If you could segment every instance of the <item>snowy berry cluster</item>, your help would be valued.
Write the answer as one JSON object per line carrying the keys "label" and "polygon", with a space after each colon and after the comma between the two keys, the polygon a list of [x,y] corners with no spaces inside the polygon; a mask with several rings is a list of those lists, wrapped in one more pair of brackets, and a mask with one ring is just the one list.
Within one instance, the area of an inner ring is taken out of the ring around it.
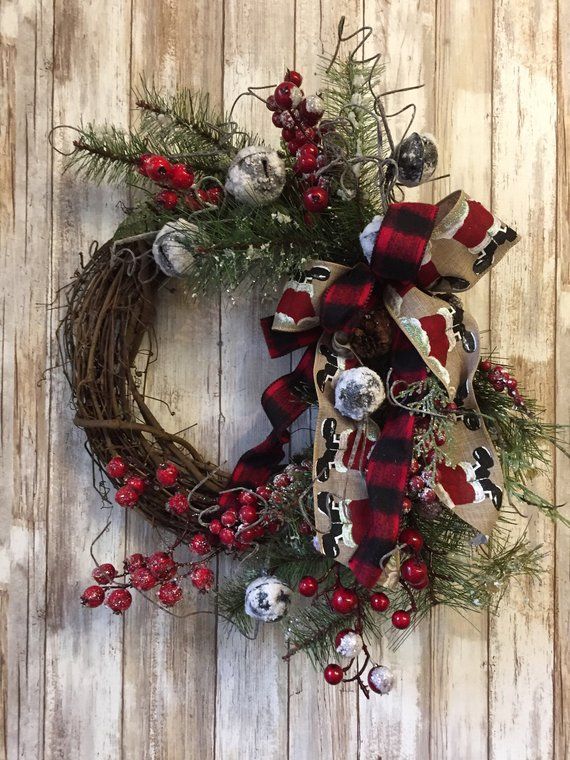
{"label": "snowy berry cluster", "polygon": [[[105,469],[111,479],[126,481],[117,490],[114,497],[117,504],[123,507],[133,509],[148,486],[150,482],[149,478],[137,473],[131,472],[128,464],[122,456],[114,456],[107,464]],[[155,472],[156,483],[165,488],[171,488],[176,485],[179,475],[179,469],[172,462],[166,462],[159,465]],[[189,508],[188,496],[182,492],[177,492],[168,499],[165,506],[167,510],[179,516],[183,515]]]}
{"label": "snowy berry cluster", "polygon": [[274,125],[281,130],[282,138],[290,154],[295,157],[294,171],[298,176],[303,191],[303,204],[308,213],[320,213],[327,208],[329,200],[328,179],[320,174],[319,170],[326,166],[328,160],[321,146],[321,130],[316,128],[324,113],[324,102],[318,95],[306,96],[300,88],[303,79],[297,71],[288,71],[284,81],[280,83],[266,101],[267,108],[273,112],[272,119]]}
{"label": "snowy berry cluster", "polygon": [[194,171],[190,166],[180,163],[172,163],[164,156],[147,153],[139,157],[138,164],[139,172],[162,188],[154,197],[155,203],[168,211],[173,211],[181,201],[192,211],[198,211],[210,205],[215,206],[219,204],[222,197],[222,188],[218,184],[206,189],[201,188],[196,182]]}
{"label": "snowy berry cluster", "polygon": [[524,400],[518,389],[518,384],[516,378],[512,377],[501,365],[495,364],[487,359],[480,362],[479,369],[496,391],[500,392],[505,391],[512,398],[514,405],[520,409],[525,409]]}

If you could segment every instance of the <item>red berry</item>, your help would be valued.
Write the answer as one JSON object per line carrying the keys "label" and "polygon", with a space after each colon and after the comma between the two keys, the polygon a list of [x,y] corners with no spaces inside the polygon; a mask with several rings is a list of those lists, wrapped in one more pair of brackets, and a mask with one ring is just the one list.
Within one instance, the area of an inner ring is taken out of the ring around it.
{"label": "red berry", "polygon": [[220,520],[216,518],[211,521],[209,525],[209,529],[212,534],[217,535],[219,534],[222,528],[222,524]]}
{"label": "red berry", "polygon": [[154,553],[147,558],[147,566],[155,578],[161,581],[169,580],[176,574],[177,564],[170,554],[158,551]]}
{"label": "red berry", "polygon": [[288,70],[285,77],[285,81],[293,83],[296,87],[300,87],[302,83],[302,78],[301,74],[294,70]]}
{"label": "red berry", "polygon": [[312,213],[319,213],[325,210],[328,204],[329,197],[327,189],[316,186],[308,189],[303,193],[303,203],[306,210]]}
{"label": "red berry", "polygon": [[266,500],[270,497],[272,493],[271,489],[266,486],[261,486],[256,489],[256,493],[263,499]]}
{"label": "red berry", "polygon": [[281,108],[288,110],[297,106],[300,101],[302,96],[297,86],[292,81],[286,81],[278,85],[274,92],[275,103]]}
{"label": "red berry", "polygon": [[132,475],[127,479],[126,484],[134,490],[139,494],[143,493],[147,485],[146,480],[144,477],[137,475]]}
{"label": "red berry", "polygon": [[458,405],[454,402],[450,402],[446,405],[445,410],[446,412],[453,413],[458,411]]}
{"label": "red berry", "polygon": [[309,174],[317,169],[317,161],[315,157],[309,154],[301,154],[297,159],[295,164],[294,169],[296,173],[305,174]]}
{"label": "red berry", "polygon": [[132,600],[131,594],[127,589],[119,588],[110,592],[106,599],[105,604],[116,614],[120,614],[127,610],[131,606]]}
{"label": "red berry", "polygon": [[289,475],[285,473],[278,474],[273,480],[273,484],[276,488],[281,489],[286,487],[292,483],[291,479]]}
{"label": "red berry", "polygon": [[301,101],[298,108],[300,118],[301,118],[304,123],[310,126],[316,125],[321,118],[324,112],[324,101],[318,96],[312,96]]}
{"label": "red berry", "polygon": [[446,435],[444,431],[443,430],[439,430],[435,432],[434,437],[435,442],[437,446],[441,447],[442,446],[446,443]]}
{"label": "red berry", "polygon": [[196,588],[202,591],[210,591],[214,584],[214,574],[212,570],[203,564],[196,564],[192,569],[190,576],[191,581]]}
{"label": "red berry", "polygon": [[296,155],[299,148],[299,143],[295,140],[293,140],[289,142],[288,141],[287,146],[288,150],[291,155],[294,156]]}
{"label": "red berry", "polygon": [[158,581],[151,571],[146,567],[139,567],[131,573],[131,582],[134,588],[141,591],[147,591],[155,587]]}
{"label": "red berry", "polygon": [[406,514],[410,512],[412,508],[412,503],[410,499],[406,497],[405,496],[402,500],[402,510],[404,514]]}
{"label": "red berry", "polygon": [[282,139],[287,143],[294,141],[295,141],[295,135],[296,133],[294,129],[284,128],[282,131]]}
{"label": "red berry", "polygon": [[491,368],[492,365],[490,360],[487,359],[480,362],[480,369],[484,372],[488,372]]}
{"label": "red berry", "polygon": [[496,391],[501,392],[505,389],[505,384],[504,380],[499,378],[500,379],[496,379],[492,380],[492,386]]}
{"label": "red berry", "polygon": [[331,685],[336,685],[341,683],[344,677],[344,673],[340,665],[333,663],[327,665],[324,671],[324,677],[327,682]]}
{"label": "red berry", "polygon": [[341,614],[349,614],[355,610],[358,605],[358,597],[356,593],[339,585],[333,592],[331,599],[331,607],[337,612]]}
{"label": "red berry", "polygon": [[95,568],[92,572],[92,577],[98,584],[103,585],[109,584],[114,580],[118,573],[114,566],[110,563],[104,563]]}
{"label": "red berry", "polygon": [[238,496],[238,501],[240,505],[256,505],[258,500],[254,494],[249,491],[241,491]]}
{"label": "red berry", "polygon": [[279,110],[279,106],[277,104],[273,95],[270,95],[266,100],[266,107],[271,111],[275,111]]}
{"label": "red berry", "polygon": [[494,373],[500,376],[501,375],[504,373],[504,370],[502,366],[497,364],[493,368],[493,373]]}
{"label": "red berry", "polygon": [[403,563],[400,569],[400,574],[402,579],[414,588],[425,583],[425,582],[428,577],[428,569],[426,563],[415,557],[411,557]]}
{"label": "red berry", "polygon": [[135,553],[128,557],[124,562],[125,570],[129,573],[133,572],[140,567],[144,567],[146,562],[146,558],[140,553]]}
{"label": "red berry", "polygon": [[422,477],[415,475],[410,478],[408,482],[408,486],[411,491],[416,493],[420,491],[425,487],[425,483]]}
{"label": "red berry", "polygon": [[380,612],[386,611],[390,605],[390,601],[387,595],[381,592],[371,594],[369,601],[371,606],[373,610]]}
{"label": "red berry", "polygon": [[299,583],[298,588],[300,594],[306,597],[312,597],[317,593],[318,589],[318,583],[317,579],[311,576],[306,576],[301,579]]}
{"label": "red berry", "polygon": [[413,458],[410,463],[409,472],[413,475],[417,474],[420,470],[421,466],[417,459]]}
{"label": "red berry", "polygon": [[245,528],[239,532],[238,536],[239,540],[244,546],[249,544],[256,538],[256,533],[255,529],[251,528]]}
{"label": "red berry", "polygon": [[189,503],[186,494],[179,492],[168,498],[166,509],[173,514],[180,516],[184,515],[189,509]]}
{"label": "red berry", "polygon": [[123,457],[119,456],[115,456],[107,462],[106,471],[108,476],[114,478],[122,478],[126,474],[127,470],[127,465]]}
{"label": "red berry", "polygon": [[139,495],[131,486],[125,485],[119,488],[114,496],[116,503],[123,507],[130,508],[134,508],[139,499]]}
{"label": "red berry", "polygon": [[189,194],[184,197],[184,201],[187,207],[192,211],[201,211],[204,207],[204,203],[207,202],[207,193],[203,190],[199,189]]}
{"label": "red berry", "polygon": [[95,608],[101,605],[105,598],[105,590],[100,586],[93,585],[85,589],[85,590],[81,596],[81,604],[90,608]]}
{"label": "red berry", "polygon": [[279,128],[283,128],[283,124],[281,112],[275,111],[272,115],[272,122],[275,127]]}
{"label": "red berry", "polygon": [[[299,154],[305,156],[310,156],[317,159],[319,155],[319,149],[315,144],[309,141],[311,138],[303,134],[301,131],[297,130],[295,139],[299,144],[300,146],[298,150]],[[314,134],[314,130],[307,130],[307,132]]]}
{"label": "red berry", "polygon": [[196,533],[192,538],[189,543],[189,547],[191,551],[201,556],[208,554],[211,548],[210,542],[207,536],[203,533]]}
{"label": "red berry", "polygon": [[299,533],[302,535],[309,536],[307,535],[312,535],[313,531],[312,526],[306,521],[304,521],[300,523],[299,528]]}
{"label": "red berry", "polygon": [[157,595],[160,602],[168,607],[174,606],[176,604],[182,599],[183,593],[182,588],[174,581],[167,581],[160,586]]}
{"label": "red berry", "polygon": [[147,177],[156,182],[163,182],[170,178],[172,168],[171,163],[165,158],[157,155],[154,155],[145,160],[145,168]]}
{"label": "red berry", "polygon": [[402,610],[398,610],[393,613],[392,618],[392,625],[397,628],[402,630],[407,628],[410,625],[411,619],[409,612]]}
{"label": "red berry", "polygon": [[172,487],[177,481],[179,474],[178,468],[172,462],[167,462],[160,465],[159,466],[156,471],[156,477],[159,483],[164,487]]}
{"label": "red berry", "polygon": [[240,508],[239,513],[239,517],[242,523],[249,524],[254,523],[258,518],[258,513],[256,508],[252,505],[248,505],[246,504]]}
{"label": "red berry", "polygon": [[231,527],[235,525],[238,520],[237,512],[233,509],[228,509],[222,514],[221,518],[221,522],[224,527]]}
{"label": "red berry", "polygon": [[162,206],[166,210],[173,210],[176,206],[178,202],[178,197],[177,193],[171,190],[163,190],[157,194],[154,199],[157,204]]}
{"label": "red berry", "polygon": [[419,495],[419,497],[422,503],[427,505],[436,503],[438,500],[437,494],[433,490],[429,488],[424,488]]}
{"label": "red berry", "polygon": [[223,196],[223,192],[220,186],[216,185],[208,189],[206,193],[207,202],[213,205],[219,205],[220,202]]}
{"label": "red berry", "polygon": [[227,546],[231,546],[235,540],[235,532],[228,527],[222,527],[219,533],[220,542]]}
{"label": "red berry", "polygon": [[147,164],[149,160],[155,156],[150,153],[145,153],[140,156],[138,162],[139,160],[138,170],[141,175],[147,176]]}
{"label": "red berry", "polygon": [[509,377],[506,381],[506,386],[509,391],[516,389],[518,384],[516,379],[512,377]]}
{"label": "red berry", "polygon": [[171,169],[170,180],[172,187],[179,190],[185,190],[191,187],[194,182],[194,175],[192,171],[188,169],[188,167],[183,164],[174,164]]}
{"label": "red berry", "polygon": [[424,542],[422,534],[418,531],[412,528],[408,527],[401,532],[399,538],[399,543],[407,545],[412,550],[415,552],[419,552],[423,548]]}

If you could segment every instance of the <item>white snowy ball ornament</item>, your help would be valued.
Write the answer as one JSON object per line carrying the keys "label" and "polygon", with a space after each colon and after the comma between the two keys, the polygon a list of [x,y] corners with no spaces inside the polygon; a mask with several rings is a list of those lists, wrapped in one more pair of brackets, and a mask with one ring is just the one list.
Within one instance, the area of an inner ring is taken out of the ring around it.
{"label": "white snowy ball ornament", "polygon": [[153,243],[152,250],[154,260],[163,273],[170,277],[182,277],[190,273],[194,265],[195,257],[191,249],[198,229],[195,225],[181,219],[167,224],[158,232]]}
{"label": "white snowy ball ornament", "polygon": [[292,594],[292,589],[275,576],[261,576],[250,583],[247,587],[245,593],[245,602],[244,606],[246,614],[255,619],[264,622],[274,622],[283,618],[288,612]]}
{"label": "white snowy ball ornament", "polygon": [[336,384],[335,391],[335,408],[343,416],[360,422],[377,410],[386,398],[383,382],[379,375],[367,367],[356,367],[342,372]]}
{"label": "white snowy ball ornament", "polygon": [[394,676],[391,670],[386,666],[375,666],[368,672],[368,683],[372,691],[382,695],[387,694],[392,690],[394,683]]}
{"label": "white snowy ball ornament", "polygon": [[268,147],[252,145],[241,149],[237,154],[228,169],[225,186],[226,191],[234,197],[238,202],[252,206],[263,206],[276,200],[280,195],[284,187],[286,178],[285,164],[276,151]]}
{"label": "white snowy ball ornament", "polygon": [[348,658],[354,658],[359,656],[363,648],[363,641],[362,637],[357,631],[350,629],[345,629],[338,633],[335,639],[335,647],[337,652],[342,656]]}

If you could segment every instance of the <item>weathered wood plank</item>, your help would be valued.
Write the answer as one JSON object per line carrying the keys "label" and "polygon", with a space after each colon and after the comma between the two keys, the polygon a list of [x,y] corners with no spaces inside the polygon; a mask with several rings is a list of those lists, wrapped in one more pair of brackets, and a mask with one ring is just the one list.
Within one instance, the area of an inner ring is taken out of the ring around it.
{"label": "weathered wood plank", "polygon": [[[501,356],[510,357],[522,384],[537,396],[549,419],[553,418],[556,213],[556,2],[496,2],[494,17],[493,151],[493,206],[520,231],[523,240],[515,252],[492,273],[491,308],[492,341]],[[553,580],[552,576],[554,528],[539,514],[527,524],[529,540],[543,545],[551,552],[545,564],[548,570],[540,586],[527,582],[512,587],[504,599],[500,617],[490,620],[490,730],[489,741],[490,759],[551,757],[553,752]],[[543,493],[552,497],[553,491],[545,477],[536,483]],[[522,529],[528,522],[520,519],[518,527]]]}
{"label": "weathered wood plank", "polygon": [[[81,589],[88,585],[90,568],[89,545],[105,524],[106,516],[91,483],[91,465],[83,449],[84,433],[73,427],[68,390],[60,376],[52,378],[50,448],[41,456],[49,456],[50,476],[50,517],[48,527],[48,565],[47,569],[48,609],[46,648],[46,694],[45,749],[46,757],[121,757],[123,620],[102,609],[93,613],[78,606]],[[77,2],[54,3],[54,123],[75,124],[91,120],[127,126],[129,114],[130,3],[108,2],[103,11],[99,5]],[[62,158],[54,158],[53,188],[54,216],[53,230],[52,283],[54,291],[66,282],[79,263],[77,251],[86,251],[93,237],[102,242],[112,234],[120,217],[117,203],[125,194],[107,186],[96,188],[71,174],[61,176]],[[116,561],[124,556],[124,519],[119,508],[114,511],[112,528],[96,546],[97,559]]]}
{"label": "weathered wood plank", "polygon": [[[444,0],[438,4],[436,31],[435,133],[440,149],[439,173],[449,173],[451,178],[434,183],[434,200],[441,199],[450,192],[460,188],[489,207],[491,203],[491,152],[492,48],[493,26],[492,2],[469,3]],[[469,756],[481,760],[487,756],[487,614],[471,614],[464,616],[445,608],[439,608],[432,613],[431,756],[436,758]],[[464,296],[465,305],[478,321],[483,349],[488,351],[490,277]],[[477,67],[473,68],[472,61],[477,59]],[[469,16],[469,24],[463,23]]]}
{"label": "weathered wood plank", "polygon": [[[176,618],[137,597],[125,621],[124,656],[124,715],[139,715],[138,721],[124,721],[122,738],[124,757],[159,758],[190,757],[198,746],[202,758],[213,758],[216,663],[216,622],[213,614]],[[160,359],[150,367],[147,385],[148,396],[164,400],[169,406],[150,400],[149,404],[159,420],[170,430],[188,429],[185,434],[213,462],[218,456],[219,353],[218,340],[219,300],[192,302],[173,281],[161,291],[157,307],[156,340]],[[151,0],[133,4],[131,82],[136,88],[142,76],[168,94],[184,86],[209,93],[213,103],[221,104],[222,10],[220,4],[155,3]],[[163,546],[160,536],[134,514],[129,520],[128,553],[135,551],[150,552]],[[213,612],[213,599],[200,597],[188,581],[185,585],[186,601],[177,606],[176,615],[183,615],[199,610]],[[141,690],[141,652],[145,653],[145,662],[152,676]],[[183,548],[178,555],[186,561],[188,555]]]}

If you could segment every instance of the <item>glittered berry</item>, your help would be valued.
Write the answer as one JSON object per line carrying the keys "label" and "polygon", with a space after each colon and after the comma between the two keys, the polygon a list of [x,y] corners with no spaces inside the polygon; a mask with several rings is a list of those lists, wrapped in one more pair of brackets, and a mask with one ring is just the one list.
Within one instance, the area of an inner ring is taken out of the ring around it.
{"label": "glittered berry", "polygon": [[166,210],[173,210],[176,206],[178,202],[178,196],[176,192],[171,190],[163,190],[155,195],[154,199],[157,204],[161,206]]}
{"label": "glittered berry", "polygon": [[138,170],[141,175],[147,176],[147,164],[150,159],[154,158],[154,154],[149,153],[145,153],[140,156],[138,160]]}
{"label": "glittered berry", "polygon": [[325,188],[315,186],[307,189],[303,194],[303,203],[306,210],[311,213],[319,213],[325,210],[328,204],[329,197],[328,192]]}
{"label": "glittered berry", "polygon": [[171,607],[178,603],[182,599],[183,593],[182,588],[174,581],[167,581],[160,586],[157,595],[160,602],[167,607]]}
{"label": "glittered berry", "polygon": [[282,137],[283,141],[287,143],[295,141],[295,135],[296,133],[294,129],[285,128],[283,129],[282,130]]}
{"label": "glittered berry", "polygon": [[480,362],[480,368],[483,372],[487,372],[490,371],[492,365],[490,360],[487,359]]}
{"label": "glittered berry", "polygon": [[221,522],[224,527],[231,527],[235,525],[238,520],[237,512],[233,509],[228,509],[222,514],[221,518]]}
{"label": "glittered berry", "polygon": [[132,600],[131,594],[127,589],[119,588],[110,592],[105,601],[105,604],[116,614],[120,614],[127,610],[131,606]]}
{"label": "glittered berry", "polygon": [[420,491],[425,487],[425,483],[421,476],[417,475],[413,475],[408,482],[408,486],[411,491],[416,493]]}
{"label": "glittered berry", "polygon": [[401,630],[408,628],[410,624],[411,620],[410,613],[404,610],[398,610],[393,613],[391,620],[394,627]]}
{"label": "glittered berry", "polygon": [[443,430],[439,430],[435,432],[434,437],[435,442],[437,446],[443,446],[446,442],[446,435],[444,431]]}
{"label": "glittered berry", "polygon": [[272,122],[274,126],[280,129],[282,129],[284,126],[282,119],[282,115],[280,112],[276,111],[272,113]]}
{"label": "glittered berry", "polygon": [[304,576],[300,581],[298,587],[299,593],[303,596],[308,597],[312,597],[317,593],[318,589],[318,583],[317,579],[312,576]]}
{"label": "glittered berry", "polygon": [[333,592],[331,599],[331,607],[337,612],[341,614],[349,614],[353,612],[358,605],[358,597],[356,593],[339,585]]}
{"label": "glittered berry", "polygon": [[133,571],[130,578],[132,586],[136,589],[142,591],[147,591],[153,588],[157,585],[158,581],[154,574],[146,567],[140,567]]}
{"label": "glittered berry", "polygon": [[134,508],[139,499],[139,495],[132,487],[125,485],[119,488],[115,494],[115,502],[123,507],[130,508]]}
{"label": "glittered berry", "polygon": [[433,490],[429,488],[424,488],[419,495],[420,500],[422,504],[429,505],[436,503],[438,500],[437,494]]}
{"label": "glittered berry", "polygon": [[107,462],[106,471],[108,476],[114,478],[123,478],[127,471],[127,464],[124,459],[120,456],[115,456]]}
{"label": "glittered berry", "polygon": [[210,522],[209,527],[210,532],[215,535],[219,535],[220,532],[222,528],[222,524],[219,519],[215,518]]}
{"label": "glittered berry", "polygon": [[198,555],[203,556],[209,553],[211,546],[210,542],[207,536],[203,533],[196,533],[192,538],[189,543],[189,547],[191,551]]}
{"label": "glittered berry", "polygon": [[184,515],[189,509],[189,504],[188,500],[187,495],[179,491],[168,499],[166,509],[173,514],[180,516]]}
{"label": "glittered berry", "polygon": [[327,665],[324,671],[324,677],[327,683],[331,685],[336,685],[342,682],[344,677],[344,673],[342,669],[337,663],[332,663]]}
{"label": "glittered berry", "polygon": [[285,81],[293,83],[296,87],[300,87],[302,83],[302,78],[301,74],[294,70],[288,70],[285,77]]}
{"label": "glittered berry", "polygon": [[164,487],[172,487],[177,481],[179,474],[178,468],[170,462],[160,464],[156,471],[156,477],[159,483]]}
{"label": "glittered berry", "polygon": [[509,376],[506,381],[506,386],[509,391],[516,389],[518,384],[516,379],[512,377]]}
{"label": "glittered berry", "polygon": [[219,533],[220,542],[225,545],[230,547],[234,543],[235,539],[235,534],[233,530],[228,527],[222,527]]}
{"label": "glittered berry", "polygon": [[415,557],[411,557],[402,564],[400,570],[401,579],[414,588],[418,587],[424,587],[425,582],[428,577],[428,569],[426,563]]}
{"label": "glittered berry", "polygon": [[416,458],[412,458],[411,462],[410,463],[409,472],[413,475],[417,474],[421,471],[421,466],[419,462]]}
{"label": "glittered berry", "polygon": [[194,183],[194,175],[192,171],[188,169],[188,167],[183,164],[174,164],[172,167],[169,180],[173,188],[180,190],[185,190],[191,187]]}
{"label": "glittered berry", "polygon": [[278,85],[274,92],[275,101],[280,108],[288,110],[296,107],[302,99],[302,95],[298,87],[292,81],[286,81]]}
{"label": "glittered berry", "polygon": [[126,572],[131,573],[140,568],[145,566],[146,560],[143,554],[139,553],[134,553],[125,560],[124,565]]}
{"label": "glittered berry", "polygon": [[266,486],[261,486],[256,489],[256,494],[258,494],[262,499],[266,500],[270,497],[272,493],[271,489]]}
{"label": "glittered berry", "polygon": [[278,474],[273,480],[273,484],[276,488],[281,489],[286,487],[292,483],[291,479],[289,475],[285,473]]}
{"label": "glittered berry", "polygon": [[210,188],[206,191],[206,198],[208,203],[212,205],[219,205],[223,196],[223,189],[217,185]]}
{"label": "glittered berry", "polygon": [[321,118],[324,112],[324,102],[320,96],[316,95],[312,95],[301,101],[298,108],[299,111],[299,115],[303,122],[309,126],[315,126]]}
{"label": "glittered berry", "polygon": [[371,608],[378,612],[382,612],[387,610],[390,606],[390,602],[389,597],[384,593],[382,592],[372,593],[369,600]]}
{"label": "glittered berry", "polygon": [[239,518],[243,524],[250,524],[255,522],[258,518],[258,513],[256,508],[252,505],[245,505],[240,508],[239,513]]}
{"label": "glittered berry", "polygon": [[255,495],[249,491],[241,491],[238,496],[238,500],[239,504],[244,506],[247,505],[253,505],[257,504],[257,499]]}
{"label": "glittered berry", "polygon": [[405,496],[402,500],[402,510],[404,514],[406,514],[410,512],[412,508],[412,503],[410,499],[406,497]]}
{"label": "glittered berry", "polygon": [[145,478],[139,475],[132,475],[127,478],[126,485],[130,487],[134,490],[139,494],[143,493],[146,487],[147,483]]}
{"label": "glittered berry", "polygon": [[270,95],[266,100],[266,107],[271,111],[275,111],[279,110],[279,106],[277,104],[274,96]]}
{"label": "glittered berry", "polygon": [[492,379],[492,386],[496,391],[501,392],[506,388],[505,383],[503,379],[502,378]]}
{"label": "glittered berry", "polygon": [[399,540],[399,544],[404,544],[416,553],[420,551],[425,543],[421,533],[413,528],[407,527],[400,533]]}
{"label": "glittered berry", "polygon": [[90,608],[95,608],[100,606],[104,602],[105,596],[105,590],[100,586],[93,585],[85,589],[85,590],[81,596],[81,604]]}
{"label": "glittered berry", "polygon": [[169,580],[176,574],[177,564],[171,556],[165,552],[159,552],[154,553],[147,558],[146,565],[156,579],[162,581]]}
{"label": "glittered berry", "polygon": [[165,158],[157,155],[154,155],[146,159],[145,164],[146,176],[156,182],[163,182],[170,178],[172,168],[171,163]]}
{"label": "glittered berry", "polygon": [[110,563],[103,563],[95,568],[92,572],[93,579],[100,585],[106,585],[112,582],[118,574],[116,568]]}
{"label": "glittered berry", "polygon": [[196,564],[192,569],[190,576],[192,584],[198,589],[206,592],[212,590],[214,583],[214,574],[212,570],[205,565],[201,564]]}

